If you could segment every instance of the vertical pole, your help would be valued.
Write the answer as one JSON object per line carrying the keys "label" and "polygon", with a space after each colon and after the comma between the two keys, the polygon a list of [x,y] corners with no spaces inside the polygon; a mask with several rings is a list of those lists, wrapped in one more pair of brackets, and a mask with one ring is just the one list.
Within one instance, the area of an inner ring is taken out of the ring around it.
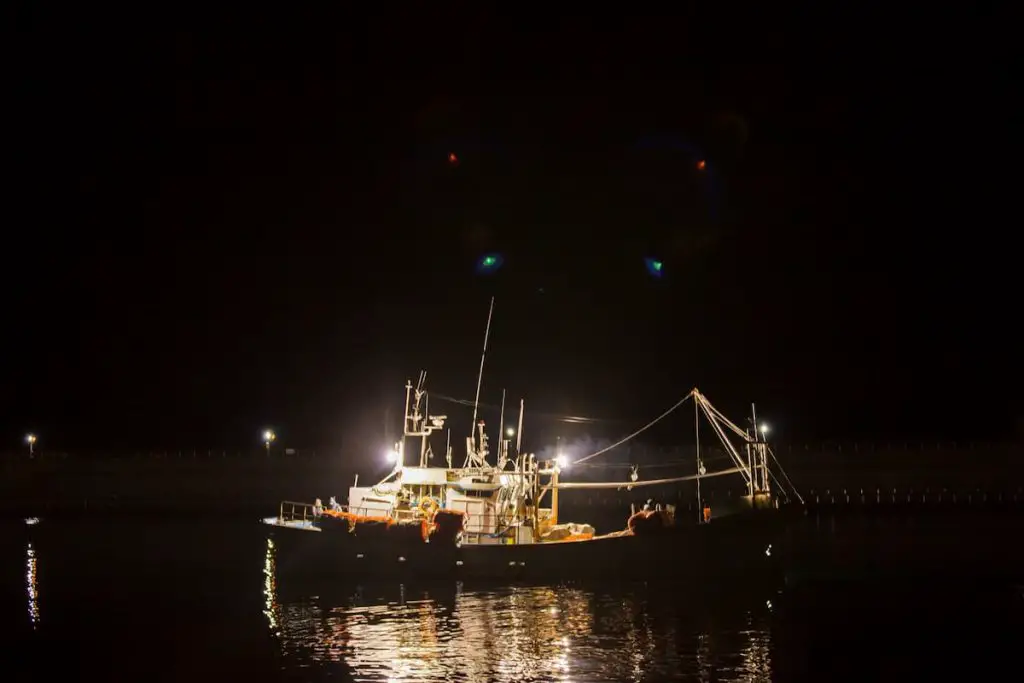
{"label": "vertical pole", "polygon": [[523,426],[524,400],[521,398],[519,415],[516,438],[517,437],[516,450],[517,456],[520,452],[521,448],[521,442]]}
{"label": "vertical pole", "polygon": [[764,476],[763,489],[766,494],[770,494],[770,480],[768,475],[767,454],[767,442],[762,445],[762,468]]}
{"label": "vertical pole", "polygon": [[534,533],[539,539],[539,499],[540,483],[537,463],[534,456],[531,453],[528,457],[531,475],[532,487],[533,516],[534,524]]}
{"label": "vertical pole", "polygon": [[452,451],[450,443],[450,429],[451,428],[447,429],[446,450],[446,457],[447,467],[450,469],[452,466]]}
{"label": "vertical pole", "polygon": [[474,430],[476,426],[480,391],[481,390],[482,376],[489,337],[489,333],[492,317],[494,305],[494,297],[492,297],[490,304],[486,328],[485,329],[485,336],[478,374],[478,379],[474,401],[473,418],[472,424]]}
{"label": "vertical pole", "polygon": [[502,398],[499,419],[499,450],[497,458],[498,462],[503,464],[504,460],[508,441],[506,439],[504,421],[504,413],[506,394],[506,390],[502,389]]}
{"label": "vertical pole", "polygon": [[485,433],[483,424],[479,424],[477,428],[479,443],[480,444],[478,453],[480,462],[480,466],[486,466],[487,462],[486,457],[483,451],[484,445],[484,439]]}
{"label": "vertical pole", "polygon": [[552,525],[556,525],[558,522],[558,479],[559,469],[556,461],[551,477],[552,497]]}
{"label": "vertical pole", "polygon": [[[751,495],[761,490],[761,483],[756,476],[757,474],[758,463],[756,459],[753,464],[753,468],[751,472],[752,487]],[[760,441],[759,431],[756,418],[756,408],[754,403],[751,403],[751,412],[752,424],[754,435],[754,443],[759,445]],[[758,449],[756,447],[755,450],[758,454],[758,460],[760,454]]]}
{"label": "vertical pole", "polygon": [[753,496],[756,490],[756,483],[755,479],[756,471],[756,463],[753,457],[753,446],[748,443],[747,446],[747,456],[748,472],[750,476],[749,483],[749,495]]}
{"label": "vertical pole", "polygon": [[701,473],[700,475],[701,466],[699,428],[699,398],[694,396],[695,441],[696,445],[695,454],[696,452],[696,468],[697,472],[696,483],[697,508],[698,522],[703,521],[703,508],[700,485]]}
{"label": "vertical pole", "polygon": [[407,379],[406,390],[406,395],[404,412],[403,423],[403,438],[408,434],[409,428],[409,415],[410,395],[412,388],[411,381]]}

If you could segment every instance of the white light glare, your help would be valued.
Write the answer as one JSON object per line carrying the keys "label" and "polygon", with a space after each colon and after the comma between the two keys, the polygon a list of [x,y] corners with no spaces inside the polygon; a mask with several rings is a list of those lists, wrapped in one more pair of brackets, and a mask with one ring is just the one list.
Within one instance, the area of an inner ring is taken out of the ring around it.
{"label": "white light glare", "polygon": [[759,428],[762,435],[766,435],[770,431],[770,427],[766,423],[762,423]]}
{"label": "white light glare", "polygon": [[556,466],[560,469],[567,469],[570,464],[567,458],[563,455],[559,454],[555,459]]}

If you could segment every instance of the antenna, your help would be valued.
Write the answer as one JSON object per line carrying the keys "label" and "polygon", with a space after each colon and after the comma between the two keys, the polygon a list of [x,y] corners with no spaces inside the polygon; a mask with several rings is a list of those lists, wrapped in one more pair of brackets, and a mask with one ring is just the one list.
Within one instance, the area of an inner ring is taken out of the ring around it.
{"label": "antenna", "polygon": [[521,399],[520,404],[520,408],[517,432],[516,437],[517,435],[516,452],[518,456],[520,452],[522,433],[523,418],[524,406],[524,401],[525,400]]}
{"label": "antenna", "polygon": [[499,422],[499,451],[498,456],[499,462],[503,462],[506,448],[506,441],[504,433],[504,412],[505,406],[506,390],[503,388]]}
{"label": "antenna", "polygon": [[478,375],[478,379],[474,404],[472,426],[471,430],[476,428],[480,392],[482,380],[482,375],[485,359],[494,304],[494,296],[491,300],[485,332],[485,336]]}

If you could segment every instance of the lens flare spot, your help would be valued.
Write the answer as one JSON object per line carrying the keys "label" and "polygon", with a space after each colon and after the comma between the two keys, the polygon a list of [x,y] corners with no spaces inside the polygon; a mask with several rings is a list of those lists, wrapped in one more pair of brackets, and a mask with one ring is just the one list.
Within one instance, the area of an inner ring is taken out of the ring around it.
{"label": "lens flare spot", "polygon": [[500,269],[504,262],[503,257],[498,253],[490,253],[482,255],[478,260],[476,268],[478,273],[487,274],[495,272]]}
{"label": "lens flare spot", "polygon": [[664,272],[664,263],[659,259],[649,257],[644,259],[645,268],[652,277],[661,278]]}

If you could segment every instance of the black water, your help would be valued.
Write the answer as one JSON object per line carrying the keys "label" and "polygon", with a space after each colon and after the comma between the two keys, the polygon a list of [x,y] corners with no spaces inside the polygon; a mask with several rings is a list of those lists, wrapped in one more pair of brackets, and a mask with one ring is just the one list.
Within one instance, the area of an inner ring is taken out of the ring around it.
{"label": "black water", "polygon": [[[274,553],[256,520],[116,520],[90,521],[43,520],[39,525],[6,524],[0,537],[0,616],[2,681],[32,681],[88,675],[110,681],[321,681],[645,681],[918,680],[952,675],[1016,677],[1018,650],[1024,642],[1024,591],[1008,581],[921,580],[886,585],[863,581],[821,586],[653,585],[621,583],[508,586],[448,583],[312,585],[276,575]],[[803,541],[829,541],[837,532],[835,526],[817,524]]]}

